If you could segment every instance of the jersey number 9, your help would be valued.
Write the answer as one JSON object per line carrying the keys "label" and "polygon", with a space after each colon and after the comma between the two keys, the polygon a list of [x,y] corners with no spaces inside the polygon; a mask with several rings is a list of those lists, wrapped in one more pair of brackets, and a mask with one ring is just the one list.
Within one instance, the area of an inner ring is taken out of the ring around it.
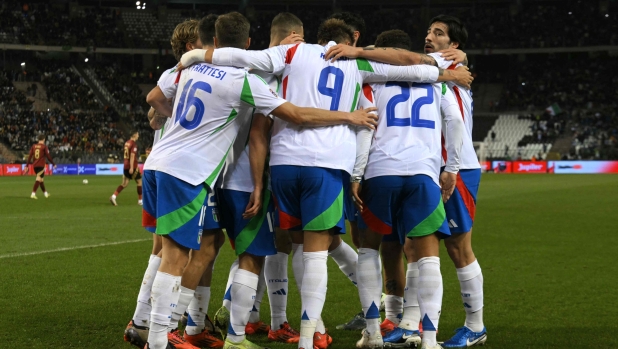
{"label": "jersey number 9", "polygon": [[[202,81],[198,81],[194,84],[192,84],[193,78],[186,83],[181,95],[176,111],[176,115],[175,122],[179,122],[182,127],[188,130],[193,130],[200,124],[204,114],[205,108],[203,101],[195,95],[198,90],[204,91],[208,93],[212,93],[212,87],[207,83]],[[187,118],[192,106],[194,107],[194,112],[192,117],[190,120]]]}
{"label": "jersey number 9", "polygon": [[[426,83],[413,83],[411,87],[407,82],[389,82],[384,86],[389,87],[393,87],[397,86],[401,88],[401,93],[392,97],[388,102],[386,107],[387,127],[397,126],[402,127],[406,126],[427,128],[431,129],[435,129],[435,122],[431,120],[420,119],[420,110],[423,105],[430,104],[434,102],[433,88],[432,84]],[[411,110],[411,117],[407,118],[397,118],[395,114],[395,108],[397,104],[408,101],[410,97],[410,90],[413,88],[421,88],[427,90],[427,96],[417,98],[412,105]]]}
{"label": "jersey number 9", "polygon": [[[325,67],[321,72],[317,87],[320,94],[331,97],[331,102],[329,110],[333,111],[337,111],[338,109],[341,96],[344,78],[344,72],[340,69],[333,66]],[[330,74],[334,75],[334,83],[333,87],[327,87],[328,79]]]}

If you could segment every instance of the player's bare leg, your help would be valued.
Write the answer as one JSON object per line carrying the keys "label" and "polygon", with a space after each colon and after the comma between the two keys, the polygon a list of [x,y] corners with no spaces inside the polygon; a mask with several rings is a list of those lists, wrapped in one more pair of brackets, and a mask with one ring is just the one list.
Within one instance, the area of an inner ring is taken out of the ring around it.
{"label": "player's bare leg", "polygon": [[37,191],[39,187],[41,182],[40,181],[41,179],[37,174],[31,195],[31,199],[38,199],[36,196],[36,191]]}
{"label": "player's bare leg", "polygon": [[172,331],[178,329],[178,322],[186,310],[194,296],[195,291],[202,277],[208,269],[212,270],[218,252],[217,243],[220,234],[222,234],[220,229],[203,230],[201,241],[200,250],[191,250],[189,260],[182,274],[182,279],[180,287],[180,296],[172,315],[169,329]]}
{"label": "player's bare leg", "polygon": [[443,289],[442,278],[440,270],[439,247],[439,239],[436,233],[421,237],[415,237],[412,242],[413,253],[407,256],[409,261],[417,259],[418,271],[418,299],[423,329],[422,343],[423,347],[433,348],[438,345],[436,338],[442,303]]}
{"label": "player's bare leg", "polygon": [[461,234],[453,234],[445,240],[447,251],[456,268],[461,290],[462,300],[466,314],[465,324],[452,339],[444,343],[444,347],[449,347],[460,346],[462,341],[471,342],[478,345],[485,342],[487,338],[483,321],[483,277],[481,268],[473,252],[471,240],[472,236],[472,231]]}
{"label": "player's bare leg", "polygon": [[[214,238],[215,258],[206,267],[196,287],[193,295],[186,309],[188,314],[184,336],[185,340],[195,346],[200,347],[218,348],[223,346],[223,341],[213,335],[214,329],[207,316],[208,308],[211,292],[211,285],[215,261],[221,246],[225,243],[225,238],[222,231],[218,230]],[[197,253],[192,253],[192,258]],[[198,259],[202,257],[200,252]]]}
{"label": "player's bare leg", "polygon": [[148,330],[150,326],[150,319],[152,307],[150,302],[153,282],[157,271],[161,263],[162,247],[162,236],[153,233],[153,246],[146,271],[143,278],[138,295],[136,308],[133,316],[126,328],[124,334],[124,340],[138,347],[143,348],[148,338]]}
{"label": "player's bare leg", "polygon": [[293,273],[297,287],[298,292],[301,293],[303,273],[304,274],[303,248],[304,234],[300,231],[289,231],[290,238],[292,242],[292,249],[293,253],[292,262]]}
{"label": "player's bare leg", "polygon": [[[138,198],[138,205],[142,206],[142,179],[140,178],[141,179],[136,179],[137,188]],[[138,171],[137,168],[136,171]]]}
{"label": "player's bare leg", "polygon": [[287,306],[287,299],[289,291],[288,264],[289,255],[292,250],[292,241],[289,232],[279,228],[275,228],[275,243],[277,250],[277,254],[265,257],[264,272],[268,292],[271,314],[271,326],[268,335],[269,340],[278,341],[288,343],[295,343],[299,341],[300,333],[290,327],[288,321],[286,312]]}
{"label": "player's bare leg", "polygon": [[403,301],[405,282],[405,272],[403,260],[403,246],[397,241],[383,241],[381,245],[381,254],[384,273],[385,297],[384,296],[385,310],[385,319],[381,326],[383,335],[393,330],[400,322],[403,312]]}
{"label": "player's bare leg", "polygon": [[154,349],[165,348],[168,343],[167,331],[170,324],[170,319],[175,306],[178,302],[180,295],[180,286],[183,269],[187,264],[189,257],[189,249],[177,243],[168,236],[163,236],[162,245],[162,257],[160,266],[153,283],[151,299],[152,301],[152,311],[150,321],[150,329],[148,339],[149,346]]}
{"label": "player's bare leg", "polygon": [[[111,199],[109,199],[112,205],[117,206],[116,198],[122,191],[124,189],[127,187],[130,181],[130,178],[128,178],[123,175],[123,177],[121,185],[118,186],[116,190],[110,198]],[[141,179],[140,182],[141,184]]]}
{"label": "player's bare leg", "polygon": [[[301,335],[299,343],[299,348],[310,348],[314,345],[321,349],[326,348],[332,339],[327,335],[321,315],[325,300],[327,284],[327,267],[328,249],[333,240],[333,232],[329,230],[322,231],[304,231],[303,252],[304,271],[302,280],[301,291]],[[313,333],[313,337],[308,337]]]}
{"label": "player's bare leg", "polygon": [[366,328],[362,333],[362,337],[356,344],[356,348],[381,348],[383,344],[380,328],[380,317],[379,308],[382,291],[382,270],[380,260],[379,251],[383,236],[369,229],[364,229],[362,239],[360,239],[360,244],[357,269],[358,287],[359,296],[364,316],[366,320]]}

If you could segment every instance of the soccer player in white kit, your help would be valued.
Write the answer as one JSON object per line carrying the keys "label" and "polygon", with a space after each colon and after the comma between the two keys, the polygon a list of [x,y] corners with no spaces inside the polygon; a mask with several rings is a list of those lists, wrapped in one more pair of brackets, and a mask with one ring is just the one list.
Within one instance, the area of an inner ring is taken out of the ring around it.
{"label": "soccer player in white kit", "polygon": [[[466,314],[465,325],[457,330],[455,336],[441,345],[451,348],[467,347],[484,344],[487,338],[486,330],[482,320],[483,298],[483,278],[481,269],[471,248],[471,232],[476,206],[476,196],[480,180],[480,167],[472,142],[473,101],[470,90],[462,85],[447,83],[457,99],[461,115],[467,131],[464,135],[461,164],[461,169],[456,178],[455,190],[451,199],[446,202],[445,209],[452,236],[444,240],[447,250],[456,267],[461,289],[462,300]],[[419,61],[437,65],[446,68],[451,68],[453,58],[457,62],[463,62],[466,56],[458,49],[463,49],[468,35],[460,20],[451,16],[441,15],[431,19],[425,43],[425,52],[430,55],[421,55],[403,50],[388,49],[369,51],[354,51],[344,46],[335,47],[327,56],[364,57],[398,65],[412,64]],[[419,277],[411,277],[408,272],[408,289],[415,288]],[[435,52],[448,50],[441,56]]]}
{"label": "soccer player in white kit", "polygon": [[[140,287],[135,312],[124,333],[124,340],[142,349],[147,341],[151,308],[150,299],[152,284],[156,271],[159,267],[161,260],[162,237],[153,233],[153,246],[147,269]],[[155,131],[153,145],[163,136],[164,129],[162,125],[171,120],[172,110],[169,100],[173,98],[176,92],[176,85],[177,71],[174,67],[163,72],[155,88],[148,93],[147,102],[152,106],[148,114],[149,119]],[[176,26],[172,35],[171,43],[176,59],[180,58],[182,54],[195,48],[202,48],[202,43],[198,35],[198,20],[186,20]],[[148,231],[155,232],[154,227]],[[153,121],[161,125],[156,126]]]}
{"label": "soccer player in white kit", "polygon": [[[343,186],[347,184],[355,162],[356,146],[356,133],[348,126],[335,126],[311,129],[292,125],[276,118],[271,143],[271,171],[273,188],[278,205],[281,229],[303,229],[304,237],[304,250],[303,255],[305,268],[301,289],[302,307],[300,348],[326,348],[329,341],[320,317],[326,294],[328,248],[332,241],[332,234],[345,233],[343,210]],[[408,81],[431,82],[471,78],[467,72],[446,72],[438,68],[428,66],[396,67],[364,60],[347,60],[331,63],[323,59],[326,50],[337,42],[349,44],[352,40],[353,32],[343,21],[333,19],[323,22],[318,31],[318,45],[299,44],[275,47],[262,51],[248,51],[229,49],[202,52],[189,53],[180,60],[184,67],[195,59],[235,66],[243,66],[283,75],[282,86],[282,95],[300,104],[334,110],[356,110],[362,82]]]}
{"label": "soccer player in white kit", "polygon": [[[298,343],[300,333],[291,328],[286,317],[287,297],[289,292],[287,267],[289,254],[291,250],[289,233],[278,228],[278,220],[271,208],[267,210],[266,216],[261,225],[251,223],[263,209],[262,205],[273,206],[272,199],[267,203],[263,203],[265,197],[270,198],[270,182],[264,183],[263,178],[272,121],[272,117],[255,113],[251,120],[251,135],[249,139],[249,127],[239,135],[228,157],[222,177],[221,192],[218,196],[225,224],[229,225],[226,229],[239,257],[243,258],[241,270],[248,268],[244,259],[256,260],[251,271],[257,273],[260,256],[266,255],[254,303],[252,308],[244,309],[237,304],[232,308],[232,289],[239,264],[238,259],[233,263],[228,279],[222,308],[218,310],[215,316],[215,325],[226,334],[229,327],[230,309],[242,314],[250,311],[249,321],[246,325],[245,334],[267,332],[269,340],[287,343]],[[271,24],[271,47],[301,40],[303,32],[303,23],[294,14],[283,12],[275,16]],[[271,327],[259,320],[260,302],[265,289],[267,287],[271,314]],[[275,91],[279,90],[281,80],[277,76],[252,69],[251,73],[259,75]],[[262,148],[266,150],[257,156],[260,151],[254,148],[249,157],[249,144],[256,144],[256,133],[264,142]],[[252,215],[257,215],[249,220],[242,219]],[[254,230],[257,226],[262,227],[256,234]],[[276,231],[273,245],[272,230]],[[239,328],[242,324],[236,323],[234,327]],[[276,246],[276,252],[271,249]],[[225,207],[232,208],[225,211]]]}
{"label": "soccer player in white kit", "polygon": [[[309,122],[313,125],[330,125],[334,123],[354,123],[364,125],[374,117],[363,111],[351,113],[334,112],[311,108],[300,108],[276,96],[261,79],[248,73],[245,69],[204,64],[197,64],[183,72],[174,104],[173,122],[162,139],[155,145],[145,165],[145,182],[144,211],[145,221],[155,223],[156,233],[163,236],[162,261],[153,283],[152,292],[152,308],[147,348],[163,349],[169,345],[166,334],[172,313],[179,299],[181,276],[188,259],[188,249],[200,250],[200,243],[203,238],[214,235],[219,227],[211,203],[213,187],[239,130],[240,125],[248,110],[255,109],[265,115],[271,114],[301,124]],[[249,23],[241,14],[233,12],[219,17],[216,23],[215,45],[219,47],[235,47],[242,49],[249,46]]]}

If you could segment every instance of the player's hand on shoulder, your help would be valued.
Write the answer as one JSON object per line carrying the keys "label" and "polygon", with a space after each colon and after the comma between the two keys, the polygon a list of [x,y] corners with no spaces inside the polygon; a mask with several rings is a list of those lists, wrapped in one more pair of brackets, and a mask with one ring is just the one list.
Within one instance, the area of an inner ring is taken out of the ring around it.
{"label": "player's hand on shoulder", "polygon": [[350,113],[351,118],[349,123],[353,125],[367,127],[374,130],[377,125],[378,117],[374,112],[378,110],[376,107],[365,108],[361,108],[357,110]]}
{"label": "player's hand on shoulder", "polygon": [[338,44],[333,46],[326,52],[325,56],[325,60],[331,60],[331,62],[335,62],[337,60],[342,57],[355,58],[359,57],[361,48],[358,48],[351,46],[343,44]]}
{"label": "player's hand on shoulder", "polygon": [[457,174],[445,171],[443,171],[440,176],[440,183],[443,202],[447,202],[452,194],[456,186]]}
{"label": "player's hand on shoulder", "polygon": [[305,42],[302,36],[294,32],[280,42],[280,45],[287,45],[292,44]]}
{"label": "player's hand on shoulder", "polygon": [[462,67],[459,67],[454,70],[448,70],[451,72],[455,75],[455,82],[460,85],[469,89],[471,86],[471,84],[474,79],[469,71],[469,68],[465,66],[460,66]]}
{"label": "player's hand on shoulder", "polygon": [[466,53],[461,50],[453,48],[449,48],[444,50],[438,51],[442,54],[442,58],[446,60],[453,61],[453,64],[457,64],[462,63],[467,60],[466,59],[467,57]]}

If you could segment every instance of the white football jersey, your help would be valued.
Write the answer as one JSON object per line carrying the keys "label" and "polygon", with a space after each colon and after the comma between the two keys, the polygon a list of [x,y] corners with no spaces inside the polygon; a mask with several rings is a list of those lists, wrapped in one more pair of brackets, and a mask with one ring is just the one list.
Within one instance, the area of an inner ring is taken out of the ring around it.
{"label": "white football jersey", "polygon": [[[269,72],[282,76],[281,96],[298,106],[350,112],[357,109],[362,82],[377,82],[395,80],[405,81],[434,82],[438,77],[438,69],[430,66],[416,66],[400,67],[359,59],[342,59],[333,63],[324,59],[325,52],[336,43],[330,41],[326,46],[307,44],[298,44],[278,46],[262,51],[247,51],[229,48],[215,50],[212,59],[214,63],[221,65],[244,66]],[[354,166],[356,151],[356,136],[355,129],[348,125],[342,125],[323,127],[303,127],[275,118],[270,150],[270,165],[289,165],[319,167],[344,170],[351,174]]]}
{"label": "white football jersey", "polygon": [[437,83],[433,84],[425,83],[389,82],[384,84],[372,84],[379,117],[378,125],[369,152],[369,158],[365,173],[365,178],[394,175],[399,176],[408,176],[424,174],[430,177],[439,185],[439,177],[441,156],[442,118],[441,111],[452,105],[456,105],[457,101],[445,84]]}
{"label": "white football jersey", "polygon": [[[449,81],[446,84],[453,93],[458,103],[458,107],[462,115],[464,123],[466,129],[466,133],[463,138],[463,143],[461,153],[461,160],[460,169],[476,169],[481,167],[474,149],[472,138],[473,118],[473,104],[472,91]],[[452,63],[452,61],[445,60],[440,53],[428,54],[433,57],[441,69],[452,69],[456,68]],[[445,164],[446,159],[443,156],[442,165]],[[460,63],[457,67],[461,66]]]}
{"label": "white football jersey", "polygon": [[175,99],[172,124],[166,131],[165,135],[154,147],[143,169],[161,171],[194,185],[204,182],[211,188],[218,178],[228,153],[237,136],[241,126],[252,110],[267,115],[285,102],[258,77],[248,73],[245,69],[230,67],[221,67],[204,63],[194,65],[182,72]]}
{"label": "white football jersey", "polygon": [[[177,84],[176,80],[178,75],[178,72],[175,67],[173,67],[164,71],[158,80],[157,85],[161,90],[164,96],[168,99],[172,98],[172,100],[175,95],[177,90]],[[164,125],[160,130],[155,130],[154,135],[153,146],[162,138],[165,133],[165,131],[171,123],[172,118],[168,118],[168,119]]]}
{"label": "white football jersey", "polygon": [[[245,121],[246,125],[241,126],[241,129],[227,157],[221,177],[221,188],[226,189],[247,192],[253,192],[255,186],[251,172],[249,156],[249,136],[251,125],[251,121],[253,117],[253,110],[251,110],[251,116],[247,117]],[[271,90],[278,92],[279,86],[279,80],[275,75],[258,71],[251,71],[251,73],[261,77],[269,86]]]}

